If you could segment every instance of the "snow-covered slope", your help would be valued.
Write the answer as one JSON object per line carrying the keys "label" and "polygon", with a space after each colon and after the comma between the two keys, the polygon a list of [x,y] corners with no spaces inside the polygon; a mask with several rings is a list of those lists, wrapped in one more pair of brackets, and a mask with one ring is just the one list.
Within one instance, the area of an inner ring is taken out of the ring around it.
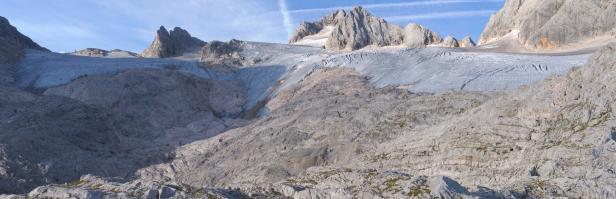
{"label": "snow-covered slope", "polygon": [[243,57],[262,60],[259,64],[230,70],[219,70],[204,66],[193,57],[184,57],[160,59],[138,58],[127,58],[107,59],[66,55],[33,50],[28,51],[25,59],[20,62],[18,83],[21,88],[29,87],[40,88],[58,86],[84,75],[113,74],[124,70],[138,68],[171,68],[190,73],[205,79],[232,79],[241,81],[247,90],[247,99],[246,110],[254,107],[258,102],[274,95],[281,89],[296,84],[315,69],[325,67],[348,67],[356,69],[377,87],[400,86],[414,92],[437,92],[453,90],[486,91],[512,89],[541,80],[551,75],[563,74],[573,67],[584,65],[590,54],[557,55],[535,54],[518,54],[496,53],[465,49],[427,48],[412,49],[396,47],[366,49],[350,52],[336,52],[314,47],[291,45],[250,42],[246,42],[239,54]]}

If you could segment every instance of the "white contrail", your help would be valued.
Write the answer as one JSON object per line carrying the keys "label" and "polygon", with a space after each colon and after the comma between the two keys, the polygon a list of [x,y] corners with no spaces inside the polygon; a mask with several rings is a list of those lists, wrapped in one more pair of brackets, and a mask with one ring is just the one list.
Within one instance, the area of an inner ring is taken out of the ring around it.
{"label": "white contrail", "polygon": [[462,17],[484,16],[488,16],[498,11],[495,10],[479,10],[475,11],[467,11],[449,12],[431,13],[416,15],[391,16],[385,17],[383,18],[389,21],[404,21],[408,20],[427,19],[443,18]]}
{"label": "white contrail", "polygon": [[279,10],[279,11],[282,16],[283,20],[283,24],[289,36],[290,37],[293,33],[293,29],[294,29],[292,17],[287,7],[286,0],[278,0]]}
{"label": "white contrail", "polygon": [[[395,3],[391,3],[369,4],[361,5],[362,7],[367,8],[380,8],[401,7],[411,7],[427,5],[438,5],[449,4],[472,3],[485,3],[502,2],[505,0],[427,0],[423,1],[407,2]],[[299,13],[322,12],[337,10],[350,10],[355,6],[342,6],[340,7],[334,7],[320,8],[306,9],[288,10],[289,13],[297,14]]]}

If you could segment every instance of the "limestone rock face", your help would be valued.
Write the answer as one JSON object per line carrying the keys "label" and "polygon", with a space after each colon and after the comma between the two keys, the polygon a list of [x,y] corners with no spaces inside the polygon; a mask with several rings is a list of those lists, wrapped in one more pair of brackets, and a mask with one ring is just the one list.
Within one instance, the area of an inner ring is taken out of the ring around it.
{"label": "limestone rock face", "polygon": [[193,50],[197,50],[205,45],[205,42],[197,38],[191,36],[186,30],[176,27],[173,30],[169,31],[163,26],[161,26],[157,33],[156,37],[152,43],[148,48],[143,51],[142,56],[152,58],[160,58],[177,56],[181,56],[185,52]]}
{"label": "limestone rock face", "polygon": [[42,50],[47,50],[34,42],[29,38],[19,32],[16,28],[12,26],[6,18],[0,16],[0,63],[5,63],[15,61],[20,58],[23,54],[23,50],[27,48]]}
{"label": "limestone rock face", "polygon": [[463,48],[468,48],[477,46],[476,45],[476,44],[472,39],[470,36],[468,36],[464,38],[459,42],[459,46]]}
{"label": "limestone rock face", "polygon": [[587,40],[591,40],[598,37],[609,36],[609,32],[613,30],[616,26],[616,0],[586,0],[582,1],[576,0],[507,0],[504,7],[497,13],[492,16],[480,38],[480,44],[484,44],[504,37],[510,34],[521,44],[528,48],[553,48],[573,43]]}
{"label": "limestone rock face", "polygon": [[427,45],[436,44],[441,43],[441,38],[439,34],[435,32],[433,32],[426,28],[418,24],[408,24],[404,29],[404,46],[414,48],[420,47],[424,47]]}
{"label": "limestone rock face", "polygon": [[324,17],[321,21],[312,23],[305,22],[296,30],[295,35],[291,38],[290,43],[296,43],[306,37],[320,32],[324,30],[329,30],[324,46],[326,49],[339,50],[356,50],[371,45],[379,46],[398,45],[402,44],[403,38],[402,30],[398,25],[391,24],[378,17],[374,16],[362,7],[357,7],[350,11],[340,10]]}
{"label": "limestone rock face", "polygon": [[460,47],[459,43],[458,43],[457,39],[451,36],[447,36],[441,43],[437,44],[437,46],[442,47],[451,48],[455,48]]}

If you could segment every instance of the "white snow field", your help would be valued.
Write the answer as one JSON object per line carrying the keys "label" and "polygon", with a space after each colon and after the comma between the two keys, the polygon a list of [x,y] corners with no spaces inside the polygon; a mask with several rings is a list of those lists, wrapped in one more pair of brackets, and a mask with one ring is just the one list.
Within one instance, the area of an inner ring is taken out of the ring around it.
{"label": "white snow field", "polygon": [[367,77],[376,87],[397,86],[416,92],[437,92],[453,90],[486,91],[512,89],[539,81],[551,75],[562,75],[574,67],[583,65],[589,57],[589,53],[545,54],[521,54],[486,52],[486,49],[467,49],[431,48],[410,49],[398,47],[370,48],[351,52],[334,52],[310,46],[246,42],[239,55],[249,58],[257,58],[263,61],[253,66],[240,67],[236,70],[216,70],[201,66],[194,53],[184,57],[160,59],[150,58],[99,58],[75,56],[31,50],[27,51],[26,57],[19,64],[18,81],[19,87],[45,88],[64,84],[84,75],[113,74],[124,70],[136,68],[167,68],[191,73],[201,78],[240,81],[247,90],[248,99],[245,108],[249,109],[256,105],[259,101],[275,95],[280,89],[290,86],[300,81],[313,70],[322,67],[353,67]]}

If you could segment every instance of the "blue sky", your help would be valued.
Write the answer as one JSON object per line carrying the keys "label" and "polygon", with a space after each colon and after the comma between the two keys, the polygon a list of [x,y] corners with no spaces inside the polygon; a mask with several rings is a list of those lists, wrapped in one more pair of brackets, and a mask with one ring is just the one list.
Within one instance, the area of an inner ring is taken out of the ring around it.
{"label": "blue sky", "polygon": [[228,40],[234,38],[244,40],[286,43],[290,33],[301,21],[314,21],[337,9],[348,9],[358,5],[364,6],[375,15],[385,18],[389,22],[405,25],[412,22],[418,23],[438,32],[443,36],[450,35],[460,38],[470,34],[476,41],[491,15],[502,7],[504,0],[333,0],[160,0],[53,0],[46,1],[34,0],[3,0],[0,9],[0,15],[5,17],[22,32],[40,44],[54,51],[65,52],[91,47],[106,49],[122,49],[140,52],[148,46],[159,26],[163,25],[170,29],[176,26],[186,29],[194,36],[206,41],[213,40]]}

